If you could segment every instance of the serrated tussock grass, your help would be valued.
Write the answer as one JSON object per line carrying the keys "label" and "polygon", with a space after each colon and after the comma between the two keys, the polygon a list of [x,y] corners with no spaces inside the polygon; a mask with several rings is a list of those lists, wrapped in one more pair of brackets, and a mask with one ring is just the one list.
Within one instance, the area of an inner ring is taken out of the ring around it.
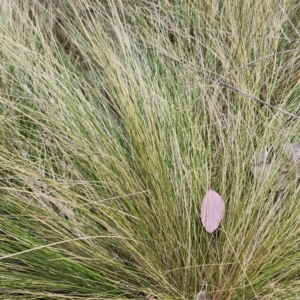
{"label": "serrated tussock grass", "polygon": [[[295,299],[300,293],[300,263],[299,188],[296,165],[284,170],[289,186],[278,185],[276,179],[286,161],[282,149],[283,143],[299,143],[299,119],[259,103],[248,95],[299,117],[300,9],[299,1],[244,1],[226,0],[219,3],[208,1],[165,1],[19,0],[8,0],[0,8],[0,269],[0,299],[193,299],[199,291],[206,291],[206,299]],[[199,217],[201,201],[209,188],[218,192],[225,201],[226,213],[219,229],[213,234],[208,234],[201,225]],[[250,174],[254,154],[267,148],[272,152],[272,174],[255,178]]]}

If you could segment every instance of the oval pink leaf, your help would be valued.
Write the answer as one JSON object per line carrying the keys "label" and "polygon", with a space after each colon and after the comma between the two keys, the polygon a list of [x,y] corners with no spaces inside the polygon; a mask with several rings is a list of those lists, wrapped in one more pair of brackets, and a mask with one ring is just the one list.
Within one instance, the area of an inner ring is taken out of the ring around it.
{"label": "oval pink leaf", "polygon": [[220,195],[216,192],[210,188],[204,197],[201,208],[201,221],[203,225],[207,232],[211,233],[217,229],[224,215],[225,211],[225,205],[223,200]]}

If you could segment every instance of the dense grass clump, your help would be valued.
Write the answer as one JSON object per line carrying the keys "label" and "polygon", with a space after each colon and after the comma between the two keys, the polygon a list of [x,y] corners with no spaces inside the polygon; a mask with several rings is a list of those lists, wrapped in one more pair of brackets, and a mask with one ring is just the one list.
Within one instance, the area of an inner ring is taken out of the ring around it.
{"label": "dense grass clump", "polygon": [[[0,10],[0,299],[205,299],[295,299],[300,293],[300,246],[299,165],[288,161],[283,149],[286,142],[297,146],[300,140],[300,76],[300,1],[234,1],[201,1],[63,0],[6,0]],[[226,213],[219,229],[213,235],[206,232],[199,219],[201,201],[209,188],[218,192],[225,201]],[[256,154],[268,151],[268,172],[252,173]]]}

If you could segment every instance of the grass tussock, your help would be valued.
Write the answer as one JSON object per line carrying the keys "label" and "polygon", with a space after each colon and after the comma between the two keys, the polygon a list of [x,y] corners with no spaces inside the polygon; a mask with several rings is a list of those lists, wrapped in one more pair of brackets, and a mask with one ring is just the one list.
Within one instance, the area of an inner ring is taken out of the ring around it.
{"label": "grass tussock", "polygon": [[[299,117],[300,6],[298,1],[244,1],[226,0],[219,3],[208,1],[170,1],[8,0],[0,8],[0,287],[0,299],[193,299],[200,290],[206,290],[206,299],[295,299],[300,293],[300,225],[299,188],[296,165],[285,170],[286,184],[281,186],[276,179],[286,162],[282,145],[299,141],[299,119],[255,101],[251,96]],[[206,232],[199,221],[200,204],[209,187],[215,190],[225,199],[226,213],[219,230],[212,235]],[[270,175],[253,177],[250,170],[256,152],[266,148],[272,152]]]}

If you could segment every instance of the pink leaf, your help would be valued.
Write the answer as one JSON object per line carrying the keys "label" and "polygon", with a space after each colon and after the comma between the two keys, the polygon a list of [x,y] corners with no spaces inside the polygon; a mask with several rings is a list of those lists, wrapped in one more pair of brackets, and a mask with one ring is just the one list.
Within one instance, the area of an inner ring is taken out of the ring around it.
{"label": "pink leaf", "polygon": [[210,188],[204,197],[201,208],[201,221],[203,225],[207,232],[211,233],[217,229],[224,215],[225,211],[225,205],[223,200],[220,195],[216,192]]}

